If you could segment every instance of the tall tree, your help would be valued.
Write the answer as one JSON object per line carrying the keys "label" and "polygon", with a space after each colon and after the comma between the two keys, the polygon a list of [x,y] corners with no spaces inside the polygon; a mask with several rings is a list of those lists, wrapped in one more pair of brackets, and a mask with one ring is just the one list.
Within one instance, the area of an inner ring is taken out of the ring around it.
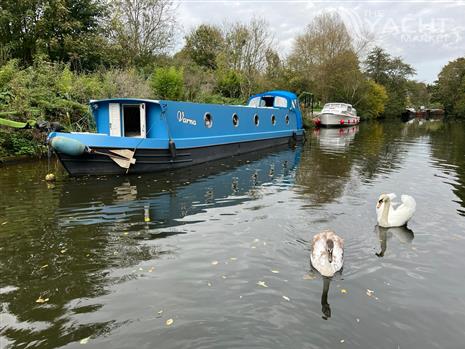
{"label": "tall tree", "polygon": [[216,60],[219,53],[223,50],[224,44],[224,39],[220,28],[212,25],[202,24],[192,31],[186,36],[186,44],[184,49],[191,59],[199,65],[211,69],[216,69],[217,65],[217,61]]}
{"label": "tall tree", "polygon": [[[288,59],[289,66],[297,80],[301,80],[300,85],[314,92],[317,98],[325,102],[341,97],[341,89],[352,90],[355,86],[342,86],[342,81],[337,82],[343,74],[346,78],[352,73],[359,74],[358,59],[354,51],[351,38],[342,19],[336,13],[325,13],[314,18],[312,22],[307,26],[305,32],[297,37],[293,45],[291,53]],[[345,83],[352,84],[350,79],[344,78]],[[358,80],[353,80],[353,83],[358,84]]]}
{"label": "tall tree", "polygon": [[376,82],[382,85],[386,88],[388,95],[388,100],[385,109],[385,115],[390,116],[399,116],[407,105],[409,93],[408,84],[409,78],[415,74],[415,70],[410,65],[406,63],[399,57],[393,57],[387,53],[383,48],[375,47],[369,54],[364,63],[366,74]]}
{"label": "tall tree", "polygon": [[100,21],[104,18],[107,13],[103,2],[96,0],[29,0],[19,1],[3,0],[0,4],[0,46],[7,47],[13,59],[18,58],[25,64],[31,64],[36,53],[45,53],[51,60],[65,62],[80,56],[85,53],[78,49],[83,47],[82,42],[85,41],[87,45],[100,35],[101,31]]}
{"label": "tall tree", "polygon": [[449,114],[456,116],[465,117],[465,57],[462,57],[450,62],[444,66],[438,76],[438,80],[435,82],[434,95],[433,94],[435,100],[440,102],[444,105],[445,111]]}
{"label": "tall tree", "polygon": [[156,55],[166,53],[173,45],[175,30],[175,10],[174,3],[170,0],[117,0],[114,5],[115,7],[115,16],[113,20],[113,25],[116,39],[126,53],[128,58],[134,63],[143,62]]}

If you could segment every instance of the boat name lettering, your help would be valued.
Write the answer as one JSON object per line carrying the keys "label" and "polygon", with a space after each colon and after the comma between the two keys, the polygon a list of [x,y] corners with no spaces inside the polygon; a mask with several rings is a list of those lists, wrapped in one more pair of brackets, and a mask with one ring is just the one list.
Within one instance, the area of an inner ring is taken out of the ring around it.
{"label": "boat name lettering", "polygon": [[178,121],[185,124],[189,124],[195,126],[197,125],[196,120],[188,118],[185,117],[184,111],[178,111],[177,113],[177,117]]}

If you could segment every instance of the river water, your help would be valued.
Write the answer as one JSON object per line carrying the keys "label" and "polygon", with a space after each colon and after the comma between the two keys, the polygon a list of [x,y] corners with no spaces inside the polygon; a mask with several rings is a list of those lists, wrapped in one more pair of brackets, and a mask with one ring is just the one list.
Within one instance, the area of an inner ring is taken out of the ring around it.
{"label": "river water", "polygon": [[[107,348],[463,348],[465,340],[465,257],[465,124],[436,121],[410,123],[373,123],[347,129],[313,131],[303,147],[263,152],[171,173],[118,177],[69,178],[54,160],[50,166],[59,173],[57,183],[48,186],[43,180],[48,168],[46,162],[34,162],[0,168],[0,348],[75,348],[83,346]],[[312,236],[324,229],[332,229],[345,239],[345,262],[343,272],[326,281],[311,269],[309,253]],[[381,229],[376,226],[375,204],[381,192],[413,195],[417,202],[417,210],[407,228]]]}

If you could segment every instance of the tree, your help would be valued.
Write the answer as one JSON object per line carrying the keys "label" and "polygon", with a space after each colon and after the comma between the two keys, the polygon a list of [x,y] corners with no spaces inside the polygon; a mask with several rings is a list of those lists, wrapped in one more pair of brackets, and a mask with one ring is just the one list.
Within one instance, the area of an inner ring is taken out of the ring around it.
{"label": "tree", "polygon": [[[78,57],[82,56],[83,52],[77,52],[76,49],[93,42],[101,33],[100,23],[107,15],[106,6],[102,1],[94,0],[26,0],[22,1],[2,0],[0,7],[0,45],[7,48],[12,58],[19,58],[23,64],[28,65],[32,64],[34,55],[40,52],[47,55],[52,61],[69,62],[73,56]],[[99,48],[94,46],[94,50]],[[85,45],[80,44],[84,41]]]}
{"label": "tree", "polygon": [[172,1],[168,0],[119,0],[114,3],[115,13],[112,24],[115,38],[118,43],[122,47],[128,58],[133,63],[146,62],[149,58],[159,54],[165,53],[172,47],[175,31],[175,9]]}
{"label": "tree", "polygon": [[153,90],[157,97],[164,99],[177,100],[181,98],[183,94],[183,86],[184,82],[183,75],[183,70],[173,67],[163,68],[164,67],[155,69],[150,82]]}
{"label": "tree", "polygon": [[[350,90],[357,89],[360,72],[358,65],[358,59],[354,51],[351,38],[342,19],[335,13],[325,13],[316,17],[306,28],[305,32],[297,37],[293,45],[288,61],[289,66],[294,76],[294,81],[301,80],[297,83],[303,87],[314,92],[316,98],[326,102],[337,98],[341,98]],[[357,75],[356,81],[346,77]],[[344,75],[344,87],[340,79]],[[340,92],[345,89],[346,93]],[[350,86],[353,82],[355,86]]]}
{"label": "tree", "polygon": [[202,24],[186,36],[186,44],[184,49],[192,60],[199,65],[211,69],[216,69],[217,65],[216,59],[218,55],[222,50],[224,45],[224,40],[221,31],[218,27],[212,25]]}
{"label": "tree", "polygon": [[384,111],[385,105],[388,99],[388,95],[386,89],[381,85],[377,83],[370,79],[365,81],[365,85],[363,89],[362,96],[361,100],[358,102],[357,107],[358,115],[365,118],[376,118],[385,112]]}
{"label": "tree", "polygon": [[462,57],[450,62],[444,66],[438,76],[438,79],[435,83],[434,94],[433,96],[435,100],[441,102],[444,106],[446,113],[456,116],[465,117],[465,57]]}
{"label": "tree", "polygon": [[409,77],[415,74],[415,70],[410,65],[406,63],[399,57],[393,57],[387,53],[383,48],[375,47],[369,54],[364,63],[367,76],[385,87],[388,94],[388,98],[385,109],[385,115],[390,116],[399,116],[407,105],[408,103],[408,94],[409,96],[408,85]]}

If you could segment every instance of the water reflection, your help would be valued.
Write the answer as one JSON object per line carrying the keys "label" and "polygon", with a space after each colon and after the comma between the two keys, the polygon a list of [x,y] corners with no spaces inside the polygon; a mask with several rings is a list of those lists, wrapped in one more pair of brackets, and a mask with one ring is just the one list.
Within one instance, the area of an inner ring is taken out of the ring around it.
{"label": "water reflection", "polygon": [[326,150],[341,152],[345,151],[355,139],[355,135],[359,132],[359,126],[357,126],[342,128],[319,128],[314,130],[314,135],[315,135],[321,149]]}
{"label": "water reflection", "polygon": [[322,318],[326,320],[328,320],[331,316],[331,310],[330,305],[328,302],[328,294],[331,281],[331,278],[327,277],[323,277],[323,287],[321,299],[322,312],[323,314]]}
{"label": "water reflection", "polygon": [[301,147],[294,150],[288,149],[270,154],[269,152],[261,152],[224,160],[167,174],[117,178],[103,177],[98,180],[87,180],[73,179],[63,184],[62,191],[66,194],[60,203],[58,218],[60,226],[64,228],[71,226],[94,224],[113,225],[117,222],[121,228],[127,231],[137,231],[143,227],[157,228],[172,227],[189,223],[185,218],[204,211],[210,207],[224,207],[236,205],[245,201],[258,198],[260,194],[260,186],[287,177],[296,167],[300,161]]}
{"label": "water reflection", "polygon": [[386,228],[375,225],[375,231],[378,235],[380,244],[380,252],[374,253],[379,257],[384,257],[387,249],[387,241],[393,237],[391,236],[395,236],[397,240],[403,243],[411,243],[414,237],[414,232],[406,226]]}

